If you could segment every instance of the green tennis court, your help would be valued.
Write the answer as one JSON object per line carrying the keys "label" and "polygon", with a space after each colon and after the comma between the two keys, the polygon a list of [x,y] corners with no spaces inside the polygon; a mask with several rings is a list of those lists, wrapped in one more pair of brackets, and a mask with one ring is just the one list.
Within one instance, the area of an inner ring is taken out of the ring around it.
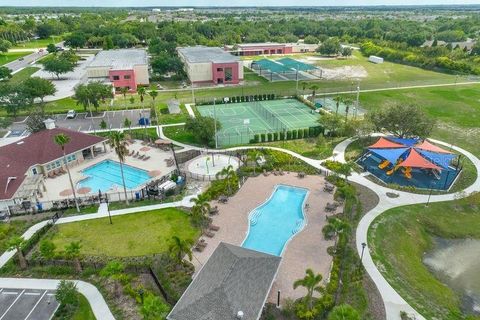
{"label": "green tennis court", "polygon": [[318,127],[318,113],[312,113],[311,109],[302,103],[294,99],[275,100],[257,101],[227,104],[198,106],[197,109],[201,115],[215,118],[222,124],[222,128],[218,131],[217,136],[218,145],[221,147],[229,145],[235,145],[248,143],[253,139],[255,134],[263,134],[285,132],[290,130],[307,129],[314,127]]}

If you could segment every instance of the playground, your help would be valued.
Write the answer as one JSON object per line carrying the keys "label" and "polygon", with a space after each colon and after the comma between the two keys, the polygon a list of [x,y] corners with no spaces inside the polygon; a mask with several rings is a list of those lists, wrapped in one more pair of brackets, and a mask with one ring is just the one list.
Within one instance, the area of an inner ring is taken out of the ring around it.
{"label": "playground", "polygon": [[395,184],[401,186],[408,186],[423,189],[448,190],[455,181],[462,168],[457,155],[447,150],[441,148],[431,143],[427,140],[414,139],[405,139],[393,137],[382,138],[375,143],[367,148],[364,153],[356,162],[377,178],[387,184]]}
{"label": "playground", "polygon": [[221,123],[222,127],[217,133],[217,141],[219,147],[249,143],[253,139],[255,134],[263,134],[285,132],[289,130],[302,129],[308,129],[312,127],[318,127],[318,114],[313,113],[311,109],[302,103],[294,99],[281,99],[277,100],[267,100],[215,105],[206,105],[197,107],[198,112],[203,116],[215,118]]}

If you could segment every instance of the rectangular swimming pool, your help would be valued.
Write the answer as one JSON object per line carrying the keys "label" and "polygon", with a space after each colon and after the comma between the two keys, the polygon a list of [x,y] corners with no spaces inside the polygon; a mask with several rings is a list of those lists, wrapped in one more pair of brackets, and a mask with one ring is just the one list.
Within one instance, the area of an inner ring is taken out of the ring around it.
{"label": "rectangular swimming pool", "polygon": [[[105,160],[87,168],[82,171],[87,178],[79,182],[77,188],[88,187],[94,192],[101,190],[102,192],[111,191],[115,189],[121,190],[123,187],[120,165],[120,163],[112,160]],[[126,188],[129,189],[133,189],[138,187],[150,179],[150,177],[147,171],[124,164],[123,166]]]}
{"label": "rectangular swimming pool", "polygon": [[252,211],[249,216],[249,230],[247,236],[243,242],[242,247],[274,255],[281,256],[286,244],[294,235],[302,230],[306,221],[303,210],[304,203],[308,193],[307,189],[283,185],[277,185],[269,199],[263,204]]}

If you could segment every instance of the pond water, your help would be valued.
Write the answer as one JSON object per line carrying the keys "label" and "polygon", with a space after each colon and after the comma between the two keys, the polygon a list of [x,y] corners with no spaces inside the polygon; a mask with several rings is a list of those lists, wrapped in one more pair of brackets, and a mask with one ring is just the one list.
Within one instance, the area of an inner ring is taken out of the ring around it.
{"label": "pond water", "polygon": [[464,239],[454,240],[435,238],[435,246],[433,250],[425,255],[424,262],[429,268],[441,281],[460,294],[462,305],[462,311],[466,313],[480,315],[480,240],[472,239]]}

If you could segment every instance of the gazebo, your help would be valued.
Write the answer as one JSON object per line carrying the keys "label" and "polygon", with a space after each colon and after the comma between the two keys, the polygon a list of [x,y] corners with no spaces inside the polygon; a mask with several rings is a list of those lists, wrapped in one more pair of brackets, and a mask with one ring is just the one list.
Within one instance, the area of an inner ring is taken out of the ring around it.
{"label": "gazebo", "polygon": [[420,188],[424,188],[447,189],[453,182],[459,171],[458,162],[456,166],[452,166],[452,160],[459,156],[434,144],[425,139],[425,140],[414,138],[381,137],[373,144],[367,147],[364,154],[358,161],[365,169],[387,183],[393,183],[406,186],[412,186]]}

